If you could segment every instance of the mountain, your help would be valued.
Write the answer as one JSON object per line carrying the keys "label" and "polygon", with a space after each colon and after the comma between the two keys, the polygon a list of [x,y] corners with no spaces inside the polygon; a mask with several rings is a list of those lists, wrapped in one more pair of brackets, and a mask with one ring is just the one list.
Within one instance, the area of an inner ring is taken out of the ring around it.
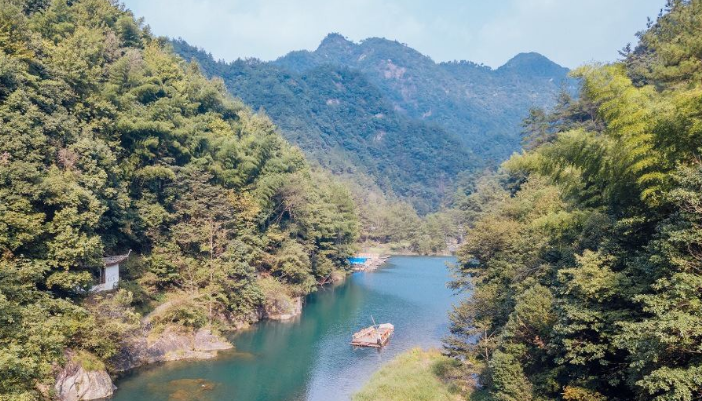
{"label": "mountain", "polygon": [[370,179],[384,190],[410,202],[422,213],[436,209],[446,197],[458,173],[496,164],[520,147],[520,123],[531,107],[551,107],[562,88],[573,91],[574,81],[567,78],[568,70],[535,53],[520,54],[496,70],[470,62],[435,63],[432,59],[398,42],[373,37],[356,44],[337,34],[329,34],[315,51],[294,51],[272,62],[264,62],[254,59],[240,59],[229,63],[215,60],[206,51],[191,46],[181,39],[172,42],[176,52],[188,60],[197,60],[206,75],[221,77],[229,90],[255,109],[264,109],[289,141],[301,147],[309,157],[336,174],[358,176]]}
{"label": "mountain", "polygon": [[563,89],[575,93],[575,81],[567,78],[569,70],[536,53],[521,53],[496,70],[467,61],[436,63],[430,58],[401,43],[380,38],[369,38],[358,44],[349,41],[339,34],[329,34],[315,51],[297,51],[275,60],[273,64],[301,73],[324,64],[347,67],[361,72],[388,97],[394,108],[413,118],[438,124],[459,137],[465,145],[483,159],[492,160],[502,160],[519,147],[519,125],[530,107],[551,107],[558,92]]}

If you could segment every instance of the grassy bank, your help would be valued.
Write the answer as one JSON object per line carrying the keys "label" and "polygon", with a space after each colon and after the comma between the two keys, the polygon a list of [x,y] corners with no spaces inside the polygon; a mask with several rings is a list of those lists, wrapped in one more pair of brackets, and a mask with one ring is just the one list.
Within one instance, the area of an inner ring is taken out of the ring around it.
{"label": "grassy bank", "polygon": [[373,376],[360,392],[356,393],[353,397],[353,401],[452,401],[464,400],[468,389],[467,382],[455,376],[458,371],[458,362],[444,356],[437,350],[424,351],[417,348],[400,355],[377,372]]}

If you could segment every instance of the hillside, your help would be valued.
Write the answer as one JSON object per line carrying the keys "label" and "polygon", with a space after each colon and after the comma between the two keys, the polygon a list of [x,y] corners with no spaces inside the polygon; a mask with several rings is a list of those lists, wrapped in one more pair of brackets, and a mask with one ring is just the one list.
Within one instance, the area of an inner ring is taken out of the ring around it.
{"label": "hillside", "polygon": [[416,208],[424,212],[437,208],[455,176],[462,171],[473,168],[479,164],[457,137],[438,125],[411,118],[396,110],[386,96],[360,72],[349,68],[321,65],[301,73],[290,71],[280,66],[255,60],[238,60],[230,64],[213,62],[208,54],[193,48],[178,40],[173,47],[187,60],[196,59],[208,75],[223,77],[229,90],[255,109],[262,108],[273,120],[287,139],[300,147],[314,160],[324,168],[338,175],[367,176],[385,192],[394,194],[413,203]]}
{"label": "hillside", "polygon": [[[171,52],[165,41],[154,37],[131,13],[106,0],[34,2],[18,1],[0,3],[0,237],[0,400],[44,400],[68,348],[80,355],[88,371],[104,366],[112,370],[128,338],[171,332],[191,334],[200,329],[224,329],[255,320],[274,309],[281,309],[335,276],[342,276],[357,235],[356,209],[346,188],[313,172],[300,151],[286,143],[268,119],[255,114],[227,93],[221,82],[211,81]],[[101,257],[126,253],[133,255],[121,266],[119,290],[104,296],[89,292],[105,264]],[[137,313],[149,311],[161,304],[146,324]]]}
{"label": "hillside", "polygon": [[458,255],[460,264],[452,286],[469,294],[450,315],[452,336],[446,340],[446,351],[465,363],[464,374],[481,374],[481,388],[470,399],[503,400],[592,400],[689,401],[702,399],[702,164],[700,158],[702,139],[702,68],[699,33],[702,28],[702,0],[668,1],[660,16],[638,35],[639,43],[624,53],[624,60],[608,64],[585,65],[573,73],[584,82],[578,99],[567,107],[534,118],[529,150],[513,156],[503,164],[502,175],[493,177],[467,199],[465,209],[473,219]]}
{"label": "hillside", "polygon": [[467,62],[436,63],[411,48],[389,40],[373,38],[356,45],[336,33],[324,39],[316,51],[295,51],[271,63],[250,59],[231,62],[216,61],[206,51],[192,47],[182,40],[173,41],[175,51],[187,60],[196,60],[208,75],[222,77],[229,90],[255,109],[263,108],[290,141],[299,146],[314,160],[336,174],[362,175],[370,178],[384,190],[411,202],[422,214],[436,209],[450,192],[458,173],[495,164],[520,147],[520,123],[531,107],[552,107],[564,81],[572,92],[573,81],[566,79],[567,70],[536,54],[521,54],[497,70]]}
{"label": "hillside", "polygon": [[438,124],[461,139],[465,145],[482,159],[496,161],[502,160],[519,148],[519,124],[531,107],[549,107],[553,105],[557,93],[562,89],[574,92],[574,81],[567,78],[568,69],[557,65],[538,53],[521,53],[496,70],[467,61],[436,63],[428,57],[401,43],[381,38],[369,38],[358,44],[349,41],[339,34],[329,34],[314,52],[297,51],[280,58],[272,63],[292,71],[303,72],[324,64],[350,68],[362,72],[390,101],[394,109],[401,111],[411,118]]}

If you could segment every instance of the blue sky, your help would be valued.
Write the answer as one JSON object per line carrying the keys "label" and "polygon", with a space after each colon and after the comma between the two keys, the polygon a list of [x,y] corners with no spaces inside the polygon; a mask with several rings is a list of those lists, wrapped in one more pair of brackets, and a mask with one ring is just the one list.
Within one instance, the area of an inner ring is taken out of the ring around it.
{"label": "blue sky", "polygon": [[182,37],[192,44],[205,48],[217,58],[229,60],[251,56],[270,61],[292,50],[315,49],[328,32],[337,32],[355,41],[376,36],[401,41],[438,61],[467,60],[497,67],[519,52],[537,51],[562,65],[572,68],[591,61],[614,61],[617,57],[617,51],[630,42],[635,42],[635,32],[645,28],[647,17],[655,18],[666,0],[352,0],[122,0],[139,17],[144,17],[156,35]]}

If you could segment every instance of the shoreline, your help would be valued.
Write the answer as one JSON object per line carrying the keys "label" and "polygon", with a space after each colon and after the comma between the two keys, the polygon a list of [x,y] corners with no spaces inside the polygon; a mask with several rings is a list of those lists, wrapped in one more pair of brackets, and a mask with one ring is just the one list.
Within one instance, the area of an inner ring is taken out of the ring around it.
{"label": "shoreline", "polygon": [[[262,383],[279,378],[278,369],[293,369],[297,372],[281,382],[280,387],[291,391],[279,394],[283,400],[285,395],[299,390],[311,377],[302,371],[316,372],[333,380],[333,387],[349,397],[381,366],[371,350],[367,352],[348,346],[350,335],[370,322],[370,315],[400,326],[402,335],[393,339],[384,354],[389,358],[416,346],[425,349],[442,345],[438,329],[445,327],[446,314],[429,312],[449,310],[454,295],[444,285],[447,272],[444,262],[453,260],[440,257],[422,257],[410,256],[395,258],[376,272],[369,274],[348,275],[348,280],[329,286],[324,286],[306,298],[303,315],[288,322],[265,321],[225,335],[237,349],[221,352],[216,359],[202,362],[183,361],[173,364],[148,365],[122,374],[115,383],[119,388],[114,397],[115,401],[148,400],[157,397],[166,397],[179,379],[187,377],[193,380],[211,380],[218,388],[202,399],[227,399],[229,389],[235,394],[266,394],[273,397],[275,392],[260,387]],[[334,390],[313,380],[307,384],[315,389],[315,394],[327,394],[333,400]],[[414,315],[405,313],[406,302],[420,302],[422,306]],[[378,296],[378,285],[396,295],[388,300]],[[350,379],[338,362],[343,360],[342,364],[360,375],[356,380]],[[418,323],[437,329],[408,330]],[[200,374],[205,370],[217,371],[212,376]],[[160,389],[150,384],[156,382],[164,388]],[[353,313],[347,312],[358,307],[363,308]],[[376,313],[378,307],[390,309]],[[199,391],[199,384],[190,390]],[[424,294],[436,294],[427,298]]]}
{"label": "shoreline", "polygon": [[[207,328],[193,329],[168,326],[157,334],[151,333],[152,328],[144,326],[141,331],[123,343],[122,355],[116,357],[112,369],[103,369],[104,375],[109,375],[110,381],[109,385],[102,385],[102,392],[98,391],[102,398],[111,397],[117,389],[114,384],[142,370],[167,366],[166,362],[181,362],[211,360],[235,351],[234,343],[231,339],[240,332],[255,329],[254,325],[266,321],[293,321],[302,314],[306,304],[305,299],[309,295],[292,298],[291,310],[277,311],[281,313],[267,313],[262,309],[243,320],[222,316],[218,319],[227,327],[214,332]],[[318,288],[331,287],[343,282],[355,272],[374,271],[386,264],[393,257],[446,257],[446,255],[422,255],[400,252],[374,257],[370,264],[362,269],[352,269],[335,281],[320,284]],[[198,335],[203,338],[207,337],[207,343],[203,346],[203,342],[196,343],[195,339]],[[84,388],[90,388],[94,383],[88,382],[82,384]],[[144,322],[149,322],[149,315],[142,318]],[[69,401],[70,398],[58,398],[62,401]]]}
{"label": "shoreline", "polygon": [[[145,332],[127,341],[123,349],[129,354],[130,341],[141,343],[134,352],[138,353],[143,352],[148,356],[134,359],[127,357],[128,362],[113,370],[101,372],[102,382],[107,374],[110,379],[109,385],[101,385],[102,390],[94,392],[103,397],[89,398],[80,398],[86,400],[92,399],[97,400],[111,397],[118,388],[115,383],[140,371],[160,367],[172,362],[181,362],[211,360],[229,352],[236,352],[231,338],[239,332],[252,329],[258,324],[264,321],[277,321],[284,322],[291,321],[302,315],[307,295],[293,298],[294,308],[286,313],[268,313],[262,308],[250,319],[231,324],[219,334],[212,333],[209,329],[200,329],[189,332],[181,328],[167,326],[154,341],[149,341],[150,334]],[[212,349],[202,349],[195,346],[193,341],[188,341],[187,338],[194,337],[202,330],[207,330],[212,344]],[[342,279],[321,284],[319,288],[335,285],[344,281],[352,274],[356,272],[352,269],[345,274]],[[392,256],[410,256],[408,255],[392,255],[386,257],[372,269],[375,270],[381,266]],[[59,401],[69,401],[70,399],[59,394]],[[141,319],[148,321],[148,315]],[[69,361],[66,366],[75,365]],[[58,375],[64,374],[65,368]],[[92,387],[89,383],[86,389]]]}

